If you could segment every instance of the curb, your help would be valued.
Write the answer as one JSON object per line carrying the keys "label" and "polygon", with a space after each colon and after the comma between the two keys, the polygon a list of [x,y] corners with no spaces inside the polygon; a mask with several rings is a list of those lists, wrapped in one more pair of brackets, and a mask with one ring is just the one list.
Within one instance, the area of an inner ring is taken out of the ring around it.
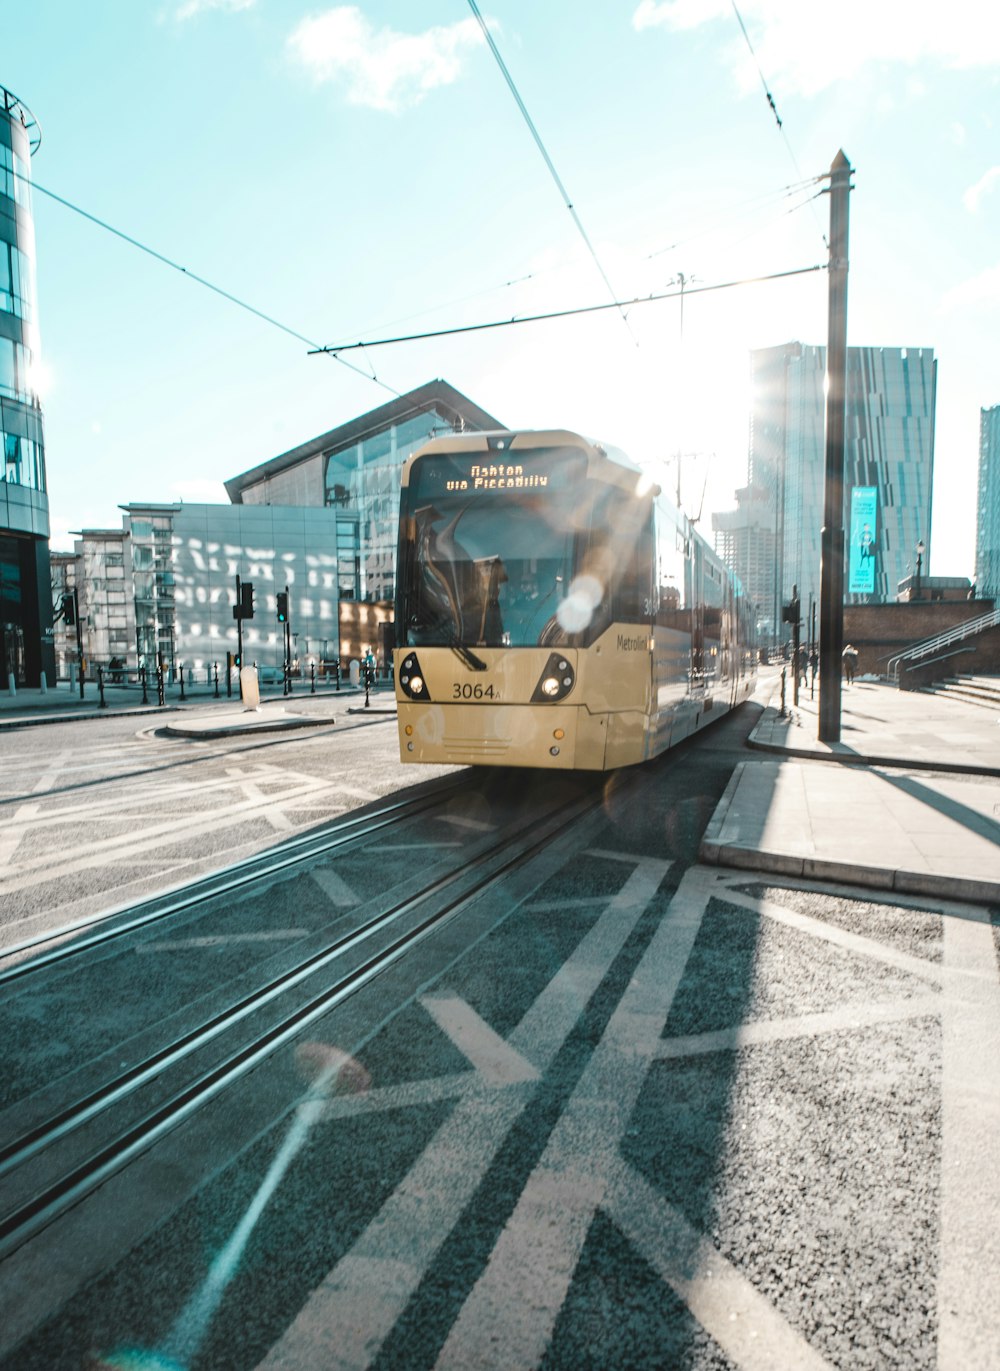
{"label": "curb", "polygon": [[882,868],[833,859],[800,856],[789,853],[773,852],[721,842],[720,835],[728,819],[746,763],[736,768],[706,829],[699,847],[699,860],[706,865],[724,867],[755,873],[763,873],[852,885],[904,894],[990,905],[1000,903],[1000,882],[967,877],[947,876],[896,868]]}
{"label": "curb", "polygon": [[757,735],[763,729],[773,726],[780,713],[769,704],[747,739],[747,745],[755,750],[792,759],[864,767],[882,767],[1000,778],[1000,768],[918,758],[906,759],[895,756],[854,753],[846,754],[794,747],[771,741],[762,741]]}

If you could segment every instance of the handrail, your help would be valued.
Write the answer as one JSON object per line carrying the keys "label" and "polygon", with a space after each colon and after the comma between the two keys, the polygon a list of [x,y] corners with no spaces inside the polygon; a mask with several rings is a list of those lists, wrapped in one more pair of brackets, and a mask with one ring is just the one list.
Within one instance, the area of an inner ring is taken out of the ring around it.
{"label": "handrail", "polygon": [[1000,606],[976,619],[969,620],[933,637],[919,642],[902,652],[890,657],[886,667],[888,677],[898,685],[900,665],[903,661],[911,662],[932,656],[943,648],[996,626],[1000,625]]}

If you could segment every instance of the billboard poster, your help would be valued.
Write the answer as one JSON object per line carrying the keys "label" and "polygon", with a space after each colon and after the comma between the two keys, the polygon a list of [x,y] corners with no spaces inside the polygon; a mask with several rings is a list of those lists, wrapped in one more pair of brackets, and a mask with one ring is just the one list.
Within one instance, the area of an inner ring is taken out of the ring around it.
{"label": "billboard poster", "polygon": [[849,546],[848,593],[873,594],[875,589],[875,562],[877,523],[877,487],[853,486],[851,492]]}

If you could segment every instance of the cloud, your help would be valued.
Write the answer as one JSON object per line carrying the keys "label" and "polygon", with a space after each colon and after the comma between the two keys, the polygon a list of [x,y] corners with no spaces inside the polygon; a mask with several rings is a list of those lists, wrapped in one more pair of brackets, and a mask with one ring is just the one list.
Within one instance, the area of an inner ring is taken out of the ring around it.
{"label": "cloud", "polygon": [[299,23],[287,42],[292,52],[318,82],[343,83],[349,102],[389,112],[418,103],[433,88],[454,83],[461,76],[463,54],[485,41],[478,23],[472,17],[447,26],[436,26],[417,34],[403,34],[388,28],[375,30],[356,6],[341,6]]}
{"label": "cloud", "polygon": [[257,0],[185,0],[175,11],[174,18],[180,22],[195,17],[200,13],[211,10],[218,10],[235,13],[250,8],[255,4]]}
{"label": "cloud", "polygon": [[963,203],[968,211],[973,214],[977,213],[982,199],[1000,183],[1000,166],[994,166],[981,177],[977,183],[969,188],[963,195]]}
{"label": "cloud", "polygon": [[[983,7],[979,0],[951,0],[944,18],[937,0],[913,0],[909,3],[872,4],[870,0],[842,0],[821,33],[817,31],[816,7],[798,0],[741,0],[740,13],[758,63],[772,90],[812,96],[832,85],[854,77],[871,65],[912,67],[925,62],[959,70],[995,66],[1000,60],[1000,7]],[[642,0],[633,13],[632,26],[640,31],[661,26],[673,30],[689,29],[721,19],[733,34],[732,52],[739,61],[739,79],[749,87],[760,82],[730,4],[722,0]]]}

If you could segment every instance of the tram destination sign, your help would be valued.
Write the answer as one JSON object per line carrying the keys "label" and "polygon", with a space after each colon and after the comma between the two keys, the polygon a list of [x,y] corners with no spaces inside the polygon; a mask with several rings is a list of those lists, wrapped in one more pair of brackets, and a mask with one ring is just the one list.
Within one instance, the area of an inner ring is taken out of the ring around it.
{"label": "tram destination sign", "polygon": [[585,476],[586,460],[577,450],[567,449],[521,454],[508,454],[501,452],[452,453],[429,456],[416,464],[414,482],[422,498],[495,492],[545,495],[549,491],[567,489]]}

